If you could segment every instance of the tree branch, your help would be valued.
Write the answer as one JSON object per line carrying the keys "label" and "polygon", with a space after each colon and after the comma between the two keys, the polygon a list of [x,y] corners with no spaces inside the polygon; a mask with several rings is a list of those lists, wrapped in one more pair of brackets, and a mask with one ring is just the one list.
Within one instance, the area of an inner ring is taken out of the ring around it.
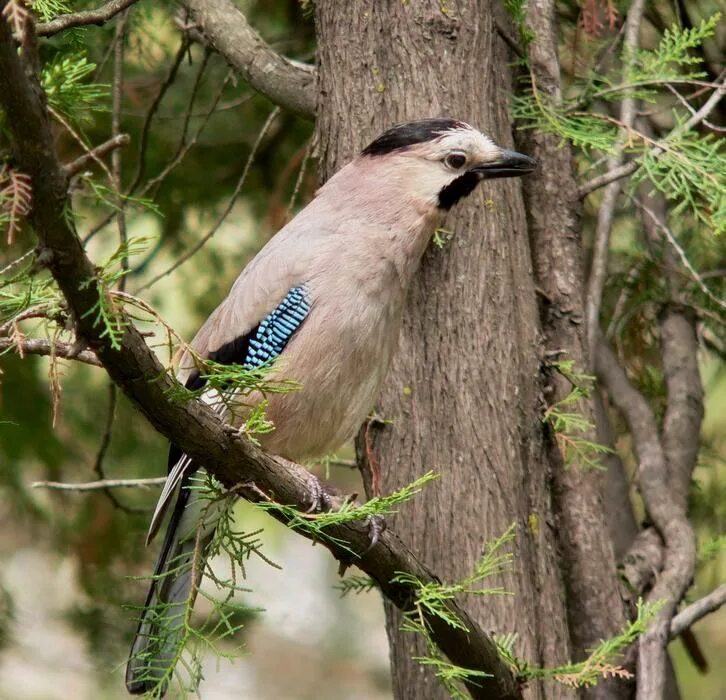
{"label": "tree branch", "polygon": [[703,390],[698,367],[698,342],[696,332],[696,316],[692,309],[675,304],[669,304],[660,315],[661,354],[664,379],[667,391],[667,403],[662,429],[662,443],[669,470],[669,487],[682,508],[686,508],[688,492],[700,445],[700,429],[704,413]]}
{"label": "tree branch", "polygon": [[81,492],[104,490],[111,488],[147,488],[151,486],[161,486],[166,482],[166,477],[155,477],[153,478],[127,479],[106,479],[89,482],[72,483],[49,481],[38,481],[31,484],[32,488],[42,488],[54,490]]}
{"label": "tree branch", "polygon": [[[273,495],[276,501],[304,509],[312,501],[310,484],[314,477],[300,465],[280,462],[245,439],[236,429],[222,423],[212,410],[195,400],[182,404],[170,401],[169,392],[176,382],[165,371],[136,328],[123,317],[123,333],[116,349],[88,311],[108,294],[96,277],[92,263],[85,255],[68,212],[68,181],[54,150],[45,100],[36,75],[18,52],[6,23],[0,20],[0,103],[5,111],[14,142],[14,155],[19,165],[32,179],[35,198],[30,218],[50,270],[67,301],[76,324],[77,334],[92,347],[110,376],[160,432],[224,483],[251,501],[260,501],[260,492]],[[385,531],[371,549],[368,528],[362,521],[329,526],[324,544],[339,560],[354,563],[378,582],[384,595],[403,611],[412,610],[418,586],[391,582],[397,574],[405,572],[424,584],[438,580],[391,531]],[[496,646],[458,602],[450,602],[450,611],[462,620],[464,629],[454,628],[437,616],[425,613],[425,620],[437,645],[454,664],[488,673],[467,686],[474,698],[521,699],[520,689],[512,674],[499,655]],[[333,494],[333,503],[342,504],[345,500]]]}
{"label": "tree branch", "polygon": [[25,355],[56,356],[60,358],[79,361],[79,362],[100,367],[101,363],[93,352],[86,350],[79,351],[74,345],[59,341],[51,341],[43,339],[19,339],[4,337],[0,337],[0,351],[15,347],[21,357]]}
{"label": "tree branch", "polygon": [[184,3],[208,43],[225,58],[228,62],[252,88],[269,99],[275,104],[306,119],[314,120],[316,108],[316,72],[314,67],[279,56],[249,25],[244,15],[231,0],[185,0]]}
{"label": "tree branch", "polygon": [[85,153],[73,161],[64,166],[65,172],[69,178],[77,174],[92,163],[96,162],[106,154],[126,145],[130,142],[130,137],[126,134],[119,134],[114,137]]}
{"label": "tree branch", "polygon": [[597,375],[607,388],[611,398],[628,423],[638,460],[638,479],[640,492],[648,512],[665,544],[664,566],[648,597],[652,601],[663,601],[663,608],[651,626],[639,641],[637,700],[658,700],[662,699],[665,674],[666,647],[672,616],[691,580],[696,560],[695,539],[683,505],[674,499],[669,489],[667,461],[659,438],[658,427],[650,406],[640,392],[632,386],[614,354],[604,340],[600,338],[597,345],[596,366]]}
{"label": "tree branch", "polygon": [[669,637],[672,639],[683,633],[699,620],[706,615],[717,610],[726,603],[726,584],[722,584],[709,594],[688,606],[673,617],[670,628]]}
{"label": "tree branch", "polygon": [[36,35],[49,37],[69,28],[92,25],[101,26],[118,14],[137,2],[139,0],[112,0],[96,9],[61,15],[46,23],[39,23],[36,27]]}

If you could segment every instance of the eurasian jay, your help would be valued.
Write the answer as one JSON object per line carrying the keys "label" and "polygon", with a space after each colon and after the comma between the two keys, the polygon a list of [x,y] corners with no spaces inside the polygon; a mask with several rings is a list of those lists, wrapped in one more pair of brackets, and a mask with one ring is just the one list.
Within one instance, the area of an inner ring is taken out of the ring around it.
{"label": "eurasian jay", "polygon": [[[259,437],[263,447],[271,453],[298,462],[329,454],[353,437],[372,409],[396,346],[407,289],[434,232],[445,213],[484,179],[525,175],[533,170],[535,162],[525,155],[502,148],[470,125],[446,117],[398,124],[384,132],[318,190],[313,200],[273,237],[239,275],[225,299],[202,326],[178,365],[177,380],[191,389],[203,389],[206,379],[193,354],[224,364],[237,364],[253,368],[275,361],[268,379],[293,379],[301,388],[289,393],[268,395],[266,414],[275,429]],[[192,589],[192,574],[199,580],[204,567],[190,567],[201,515],[200,496],[188,488],[190,477],[202,468],[172,444],[169,459],[169,474],[150,525],[149,541],[157,531],[172,496],[178,493],[128,662],[125,682],[130,693],[164,692],[180,635],[180,617]],[[232,410],[215,390],[201,395],[222,417],[238,426],[246,417]],[[211,541],[215,523],[204,524],[202,545]]]}

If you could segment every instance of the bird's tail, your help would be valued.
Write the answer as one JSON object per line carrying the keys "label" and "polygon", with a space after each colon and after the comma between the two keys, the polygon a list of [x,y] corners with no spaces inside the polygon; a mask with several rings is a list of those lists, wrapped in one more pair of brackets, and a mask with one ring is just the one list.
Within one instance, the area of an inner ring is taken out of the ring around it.
{"label": "bird's tail", "polygon": [[163,697],[184,646],[186,625],[206,563],[205,553],[213,537],[220,510],[203,497],[183,486],[180,491],[155,568],[147,597],[132,646],[126,670],[126,686],[129,693],[135,695],[149,693],[155,697]]}

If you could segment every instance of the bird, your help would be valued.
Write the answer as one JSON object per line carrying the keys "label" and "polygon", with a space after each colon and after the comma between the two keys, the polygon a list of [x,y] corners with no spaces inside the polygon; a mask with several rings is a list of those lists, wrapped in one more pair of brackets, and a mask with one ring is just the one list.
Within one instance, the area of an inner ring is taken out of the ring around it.
{"label": "bird", "polygon": [[[258,437],[263,449],[295,463],[330,454],[353,437],[372,410],[396,348],[407,291],[434,232],[447,212],[486,179],[526,175],[537,165],[531,157],[499,146],[490,137],[461,120],[444,117],[398,123],[383,132],[317,190],[312,200],[263,246],[234,282],[228,294],[201,327],[177,365],[177,380],[194,391],[225,420],[238,426],[245,416],[230,410],[219,390],[205,390],[206,378],[199,359],[254,368],[271,365],[268,379],[295,380],[299,390],[267,396],[265,412],[275,429]],[[172,500],[176,496],[127,665],[126,684],[129,693],[164,695],[181,636],[179,619],[200,581],[204,567],[190,565],[199,536],[202,506],[189,480],[204,467],[171,444],[169,452],[169,472],[148,530],[147,545],[159,528]],[[201,528],[202,548],[212,539],[214,519]]]}

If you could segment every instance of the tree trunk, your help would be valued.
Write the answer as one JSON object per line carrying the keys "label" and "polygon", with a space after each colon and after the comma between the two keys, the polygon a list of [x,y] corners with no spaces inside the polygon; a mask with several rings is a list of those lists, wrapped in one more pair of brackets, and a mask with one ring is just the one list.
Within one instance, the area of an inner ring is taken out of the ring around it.
{"label": "tree trunk", "polygon": [[[382,470],[384,493],[400,487],[433,468],[442,478],[404,506],[391,524],[444,579],[453,581],[469,575],[486,542],[516,523],[515,565],[511,571],[488,584],[501,585],[513,595],[476,597],[466,603],[485,629],[501,634],[517,632],[516,653],[534,664],[555,665],[569,658],[569,637],[548,487],[550,468],[543,440],[539,375],[539,325],[520,184],[517,180],[499,180],[486,185],[445,224],[455,235],[442,251],[431,247],[410,292],[399,348],[377,408],[390,425],[368,430],[368,450]],[[315,2],[320,70],[317,140],[323,178],[336,169],[382,129],[397,121],[445,115],[471,122],[505,146],[512,143],[509,105],[511,52],[497,34],[489,5],[472,0],[449,4],[434,0],[415,2],[347,3],[321,0]],[[411,659],[424,651],[419,641],[400,631],[400,616],[391,606],[386,606],[395,698],[448,698],[431,671]],[[553,684],[546,688],[533,683],[526,688],[527,698],[570,698],[575,692]]]}

